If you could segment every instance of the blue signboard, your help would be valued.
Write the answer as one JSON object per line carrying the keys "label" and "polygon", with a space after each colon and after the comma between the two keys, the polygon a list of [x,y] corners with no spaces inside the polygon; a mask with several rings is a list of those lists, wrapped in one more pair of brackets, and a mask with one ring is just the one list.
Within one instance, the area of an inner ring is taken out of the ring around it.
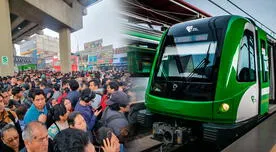
{"label": "blue signboard", "polygon": [[33,60],[33,64],[37,64],[38,57],[37,54],[37,50],[33,50],[32,55]]}
{"label": "blue signboard", "polygon": [[93,63],[97,62],[97,56],[90,56],[89,54],[88,59],[88,63]]}

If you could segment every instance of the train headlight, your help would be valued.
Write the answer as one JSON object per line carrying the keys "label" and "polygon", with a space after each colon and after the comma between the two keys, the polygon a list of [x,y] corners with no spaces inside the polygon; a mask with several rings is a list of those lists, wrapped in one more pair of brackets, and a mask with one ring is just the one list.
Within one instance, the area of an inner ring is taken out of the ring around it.
{"label": "train headlight", "polygon": [[221,105],[219,109],[219,111],[223,112],[227,112],[228,111],[230,107],[229,104],[225,103],[221,104]]}

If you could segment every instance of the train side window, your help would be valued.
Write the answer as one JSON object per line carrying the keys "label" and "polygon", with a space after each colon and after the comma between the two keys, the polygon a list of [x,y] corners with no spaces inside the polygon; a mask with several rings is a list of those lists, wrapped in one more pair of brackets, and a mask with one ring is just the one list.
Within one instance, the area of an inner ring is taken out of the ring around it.
{"label": "train side window", "polygon": [[241,41],[240,46],[239,56],[237,72],[237,80],[240,82],[249,82],[256,81],[256,75],[255,58],[254,41],[253,32],[249,31],[250,30],[245,30],[244,34]]}
{"label": "train side window", "polygon": [[268,80],[268,56],[266,54],[266,44],[264,40],[261,40],[261,54],[262,70],[263,82],[267,82]]}

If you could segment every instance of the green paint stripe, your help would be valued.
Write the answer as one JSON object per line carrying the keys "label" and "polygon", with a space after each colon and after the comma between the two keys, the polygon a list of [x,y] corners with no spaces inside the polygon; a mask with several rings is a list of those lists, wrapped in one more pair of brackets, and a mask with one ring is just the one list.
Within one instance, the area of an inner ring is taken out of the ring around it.
{"label": "green paint stripe", "polygon": [[126,34],[133,36],[147,39],[151,40],[160,41],[161,39],[161,37],[158,37],[150,35],[140,33],[132,31],[126,31]]}

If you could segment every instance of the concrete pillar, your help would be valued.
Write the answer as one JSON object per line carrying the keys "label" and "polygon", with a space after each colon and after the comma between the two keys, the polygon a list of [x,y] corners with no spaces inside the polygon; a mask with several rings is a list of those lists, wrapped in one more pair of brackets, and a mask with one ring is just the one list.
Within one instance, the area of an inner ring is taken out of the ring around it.
{"label": "concrete pillar", "polygon": [[60,53],[60,57],[61,71],[62,73],[66,73],[71,72],[71,58],[70,60],[71,54],[71,45],[70,34],[71,34],[69,29],[68,28],[64,28],[60,30],[59,35],[59,39]]}
{"label": "concrete pillar", "polygon": [[[0,76],[4,76],[13,75],[14,73],[13,49],[12,44],[11,28],[10,15],[9,4],[9,0],[0,0],[0,19],[1,23],[0,30]],[[1,60],[4,58],[4,61]]]}

